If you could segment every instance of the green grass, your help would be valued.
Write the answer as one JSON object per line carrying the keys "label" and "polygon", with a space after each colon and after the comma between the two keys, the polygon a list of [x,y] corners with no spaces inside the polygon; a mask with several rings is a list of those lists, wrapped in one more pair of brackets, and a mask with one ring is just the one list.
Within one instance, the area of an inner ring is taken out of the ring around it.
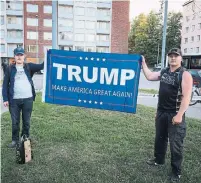
{"label": "green grass", "polygon": [[139,89],[139,92],[143,93],[152,94],[158,94],[158,90],[150,89]]}
{"label": "green grass", "polygon": [[[165,166],[151,168],[144,162],[153,155],[154,131],[154,123],[155,109],[138,105],[137,114],[131,114],[74,107],[60,106],[45,104],[40,102],[41,98],[39,95],[34,105],[31,124],[31,134],[35,141],[33,148],[34,158],[32,162],[22,165],[16,164],[15,159],[15,149],[7,149],[7,144],[10,143],[11,135],[11,125],[10,118],[8,113],[3,114],[1,126],[2,131],[1,138],[1,169],[2,183],[75,183],[135,183],[158,183],[167,182],[167,175],[170,169],[170,152],[167,153],[167,160]],[[200,169],[201,171],[201,120],[191,119],[187,118],[188,129],[185,141],[184,154],[183,173],[182,182],[189,183],[199,183],[201,179]]]}

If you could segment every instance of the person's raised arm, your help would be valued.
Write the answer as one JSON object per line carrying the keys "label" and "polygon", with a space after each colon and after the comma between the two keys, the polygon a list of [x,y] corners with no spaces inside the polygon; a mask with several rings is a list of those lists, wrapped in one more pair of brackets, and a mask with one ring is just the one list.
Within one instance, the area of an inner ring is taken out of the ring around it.
{"label": "person's raised arm", "polygon": [[160,72],[154,72],[150,71],[150,70],[147,65],[145,61],[145,59],[143,55],[142,57],[142,67],[144,74],[147,79],[147,80],[152,81],[159,81],[160,79]]}

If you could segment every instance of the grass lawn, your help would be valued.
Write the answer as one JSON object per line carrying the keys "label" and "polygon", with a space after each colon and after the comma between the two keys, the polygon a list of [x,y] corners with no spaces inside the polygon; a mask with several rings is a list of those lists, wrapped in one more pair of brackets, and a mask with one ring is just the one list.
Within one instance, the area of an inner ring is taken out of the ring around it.
{"label": "grass lawn", "polygon": [[[153,183],[158,183],[167,182],[167,175],[170,169],[170,154],[168,150],[166,164],[161,167],[149,167],[145,161],[153,155],[154,131],[154,123],[155,109],[139,105],[137,114],[128,114],[124,113],[63,106],[45,104],[40,102],[41,96],[39,95],[34,105],[34,110],[32,115],[31,134],[35,141],[33,148],[34,156],[34,160],[28,164],[22,165],[16,164],[15,159],[15,149],[7,149],[7,145],[11,141],[11,125],[10,118],[8,113],[3,114],[1,125],[1,171],[2,183],[84,183]],[[189,183],[196,183],[201,182],[201,120],[187,118],[188,127],[187,136],[185,140],[184,154],[183,173],[182,182]]]}

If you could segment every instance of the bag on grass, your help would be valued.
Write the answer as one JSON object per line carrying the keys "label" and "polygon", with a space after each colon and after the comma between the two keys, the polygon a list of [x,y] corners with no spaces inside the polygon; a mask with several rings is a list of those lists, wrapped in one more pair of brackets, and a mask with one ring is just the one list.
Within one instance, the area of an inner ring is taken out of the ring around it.
{"label": "bag on grass", "polygon": [[16,162],[19,164],[24,164],[31,161],[33,158],[33,156],[31,148],[31,143],[30,139],[25,136],[27,135],[23,135],[20,140],[16,147]]}

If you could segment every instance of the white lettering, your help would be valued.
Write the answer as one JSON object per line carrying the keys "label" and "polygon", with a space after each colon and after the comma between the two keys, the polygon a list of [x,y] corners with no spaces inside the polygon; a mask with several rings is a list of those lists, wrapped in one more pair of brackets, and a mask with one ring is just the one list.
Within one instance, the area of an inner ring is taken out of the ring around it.
{"label": "white lettering", "polygon": [[93,72],[92,77],[93,78],[89,79],[88,74],[88,67],[83,67],[83,78],[86,82],[91,83],[93,83],[97,81],[98,75],[98,68],[97,67],[93,68]]}
{"label": "white lettering", "polygon": [[108,70],[107,68],[101,68],[100,73],[100,84],[104,84],[105,79],[106,80],[106,84],[110,85],[113,79],[113,85],[117,85],[118,81],[118,73],[119,69],[112,69],[109,77]]}
{"label": "white lettering", "polygon": [[[81,68],[79,66],[69,65],[68,66],[68,79],[69,81],[73,81],[73,75],[77,81],[78,82],[82,82],[80,76],[79,75],[81,72]],[[76,71],[73,71],[74,70]]]}
{"label": "white lettering", "polygon": [[[121,76],[120,85],[125,85],[126,81],[126,80],[130,80],[134,78],[135,74],[136,73],[132,70],[122,69],[121,72]],[[129,74],[128,76],[126,75]]]}
{"label": "white lettering", "polygon": [[60,80],[62,79],[62,69],[66,69],[66,65],[63,64],[53,63],[53,67],[56,67],[57,69],[57,79]]}

